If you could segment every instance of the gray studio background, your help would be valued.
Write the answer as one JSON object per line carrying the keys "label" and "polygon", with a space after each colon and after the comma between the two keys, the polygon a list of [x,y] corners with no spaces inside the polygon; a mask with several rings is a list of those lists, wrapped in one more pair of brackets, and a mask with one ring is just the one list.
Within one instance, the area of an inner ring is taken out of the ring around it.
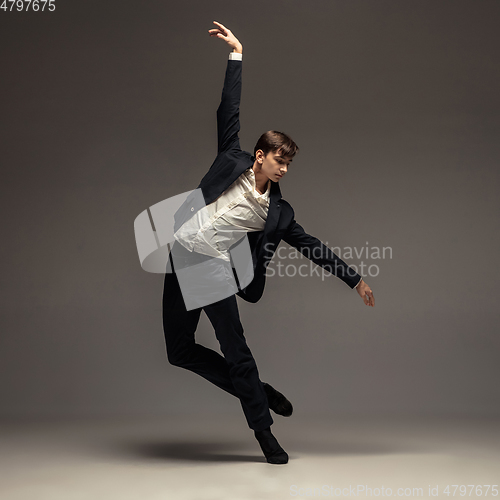
{"label": "gray studio background", "polygon": [[[195,188],[217,154],[216,117],[230,47],[207,35],[214,19],[229,27],[244,45],[240,140],[243,149],[251,152],[258,137],[269,128],[289,133],[301,149],[279,187],[306,231],[333,247],[391,247],[393,258],[345,258],[350,265],[378,265],[377,277],[362,271],[376,298],[375,308],[366,307],[357,293],[335,277],[269,276],[262,301],[252,305],[237,298],[245,334],[263,379],[289,396],[297,414],[453,414],[494,415],[499,413],[498,259],[500,70],[498,65],[500,4],[496,1],[391,0],[204,2],[57,1],[54,13],[0,12],[2,157],[1,176],[2,230],[1,261],[0,417],[16,419],[33,418],[191,414],[233,414],[244,418],[238,401],[192,372],[168,365],[162,327],[163,275],[147,273],[140,268],[132,222],[140,212],[161,200]],[[202,344],[219,349],[208,319],[203,312],[196,337]],[[275,256],[270,268],[278,272],[277,263],[294,264],[288,245],[281,243],[283,260]]]}

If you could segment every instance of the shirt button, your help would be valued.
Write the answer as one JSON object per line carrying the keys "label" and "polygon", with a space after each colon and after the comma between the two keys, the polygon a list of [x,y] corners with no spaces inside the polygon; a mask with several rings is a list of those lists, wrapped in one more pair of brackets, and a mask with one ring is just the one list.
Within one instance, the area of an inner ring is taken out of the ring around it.
{"label": "shirt button", "polygon": [[191,211],[194,211],[194,207],[191,207]]}

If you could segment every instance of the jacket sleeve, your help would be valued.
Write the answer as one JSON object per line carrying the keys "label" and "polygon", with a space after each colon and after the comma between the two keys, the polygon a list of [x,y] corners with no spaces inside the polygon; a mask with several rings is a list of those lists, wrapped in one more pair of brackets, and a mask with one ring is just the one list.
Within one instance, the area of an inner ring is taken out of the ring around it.
{"label": "jacket sleeve", "polygon": [[241,150],[238,134],[240,129],[239,116],[239,111],[241,95],[242,79],[242,60],[232,59],[228,59],[224,83],[220,105],[217,110],[217,122],[218,154],[224,152],[230,149],[236,149]]}
{"label": "jacket sleeve", "polygon": [[332,251],[329,247],[325,245],[317,238],[305,232],[304,228],[293,219],[288,227],[282,239],[287,243],[301,252],[306,257],[319,266],[328,271],[343,281],[352,289],[359,283],[362,278],[354,269],[349,266]]}

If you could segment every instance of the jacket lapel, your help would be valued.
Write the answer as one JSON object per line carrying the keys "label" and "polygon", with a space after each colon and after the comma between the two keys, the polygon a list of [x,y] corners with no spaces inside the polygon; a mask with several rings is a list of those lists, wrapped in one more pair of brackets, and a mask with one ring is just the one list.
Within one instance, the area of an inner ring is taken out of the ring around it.
{"label": "jacket lapel", "polygon": [[281,198],[281,194],[279,184],[271,181],[270,201],[266,223],[265,223],[261,250],[266,248],[266,244],[269,240],[271,236],[275,231],[277,226],[281,211],[281,204],[278,202]]}

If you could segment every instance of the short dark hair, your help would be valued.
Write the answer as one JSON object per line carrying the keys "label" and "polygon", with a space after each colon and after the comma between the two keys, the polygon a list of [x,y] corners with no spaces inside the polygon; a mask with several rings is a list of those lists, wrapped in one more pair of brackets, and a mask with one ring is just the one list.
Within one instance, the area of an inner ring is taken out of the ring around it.
{"label": "short dark hair", "polygon": [[259,149],[263,151],[265,156],[270,152],[280,152],[282,156],[288,157],[288,156],[292,157],[299,152],[299,148],[293,140],[286,134],[282,132],[274,130],[269,130],[260,136],[254,148],[254,157]]}

